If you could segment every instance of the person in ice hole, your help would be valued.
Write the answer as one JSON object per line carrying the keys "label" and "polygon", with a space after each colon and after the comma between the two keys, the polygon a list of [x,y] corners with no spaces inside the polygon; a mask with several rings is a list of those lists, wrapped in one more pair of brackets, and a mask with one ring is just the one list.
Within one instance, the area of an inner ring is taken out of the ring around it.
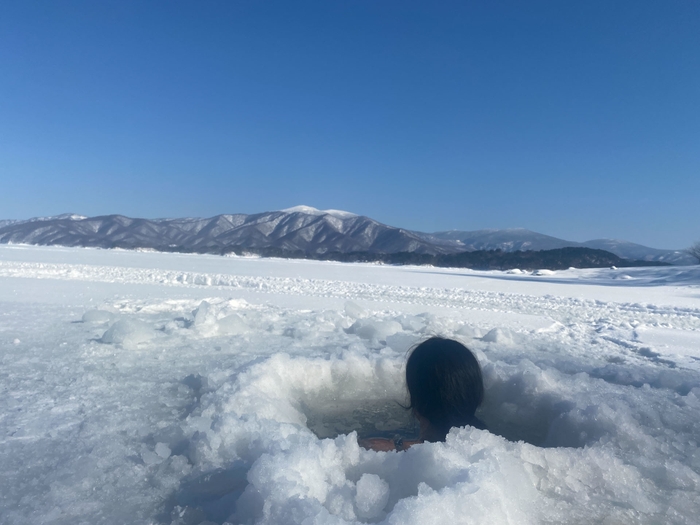
{"label": "person in ice hole", "polygon": [[378,451],[405,450],[416,443],[445,441],[446,436],[452,427],[472,426],[484,430],[485,426],[474,414],[483,399],[484,391],[481,371],[478,361],[469,349],[460,342],[440,337],[433,337],[416,346],[411,353],[406,364],[406,380],[410,401],[408,408],[418,420],[420,427],[419,440],[372,438],[358,440],[359,444],[365,448]]}

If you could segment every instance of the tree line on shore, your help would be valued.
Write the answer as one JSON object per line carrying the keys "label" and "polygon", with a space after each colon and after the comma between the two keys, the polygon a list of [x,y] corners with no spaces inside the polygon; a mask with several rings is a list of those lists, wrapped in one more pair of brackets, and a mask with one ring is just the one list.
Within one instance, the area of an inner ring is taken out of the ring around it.
{"label": "tree line on shore", "polygon": [[[555,270],[567,269],[571,267],[580,268],[626,267],[647,266],[667,266],[669,263],[623,259],[605,250],[577,247],[568,247],[559,249],[536,251],[519,251],[507,252],[500,250],[483,250],[450,254],[431,255],[412,252],[386,253],[356,252],[343,253],[339,252],[310,253],[299,250],[286,250],[278,248],[245,248],[232,246],[207,252],[224,255],[252,256],[318,260],[345,262],[379,263],[395,265],[417,265],[441,267],[466,268],[478,270],[506,270],[516,268],[526,270],[546,269]],[[164,251],[182,252],[192,250],[179,250],[175,247],[168,247]]]}

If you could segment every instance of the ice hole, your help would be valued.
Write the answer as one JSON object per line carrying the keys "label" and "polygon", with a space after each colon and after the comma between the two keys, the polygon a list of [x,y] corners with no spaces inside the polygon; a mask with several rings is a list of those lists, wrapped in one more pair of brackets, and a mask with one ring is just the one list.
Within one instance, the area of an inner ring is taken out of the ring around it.
{"label": "ice hole", "polygon": [[366,399],[353,401],[346,400],[329,402],[319,405],[310,406],[306,404],[302,409],[307,419],[306,426],[319,438],[334,438],[340,435],[356,431],[359,438],[377,437],[392,438],[399,436],[406,438],[417,439],[419,432],[418,423],[408,410],[397,401],[393,400],[379,400],[375,401]]}
{"label": "ice hole", "polygon": [[[407,403],[403,365],[401,359],[371,358],[347,352],[341,359],[305,358],[277,355],[255,364],[238,376],[236,392],[226,403],[226,410],[240,415],[249,414],[259,418],[305,426],[320,439],[331,438],[357,431],[358,437],[415,438],[419,433],[418,425],[410,411],[403,408]],[[554,369],[542,369],[527,360],[515,365],[487,364],[483,367],[485,391],[484,401],[477,414],[490,432],[515,442],[522,441],[541,447],[583,447],[614,431],[608,417],[600,417],[590,410],[589,403],[580,396],[581,388],[589,389],[587,376],[576,379],[563,375]],[[585,384],[576,386],[582,380]]]}
{"label": "ice hole", "polygon": [[[528,375],[517,375],[487,384],[484,400],[476,415],[485,423],[488,431],[514,442],[523,441],[539,447],[582,447],[597,439],[606,429],[597,427],[594,419],[579,417],[576,405],[573,401],[530,388]],[[320,439],[330,438],[356,431],[359,438],[377,437],[392,438],[399,436],[409,439],[417,439],[419,435],[419,426],[415,417],[405,407],[408,400],[355,398],[343,398],[336,392],[317,397],[305,396],[297,405],[306,418],[306,426]]]}
{"label": "ice hole", "polygon": [[[476,414],[486,425],[488,431],[514,442],[521,441],[540,447],[582,447],[593,439],[597,433],[578,428],[567,416],[575,407],[574,403],[557,399],[551,396],[542,396],[538,398],[523,396],[519,399],[505,400],[499,394],[490,399],[487,391],[486,400]],[[391,439],[398,436],[408,439],[418,439],[419,427],[417,420],[398,401],[386,400],[371,401],[367,400],[350,401],[346,400],[311,406],[305,405],[301,408],[307,419],[306,426],[320,439],[330,438],[356,431],[359,438],[378,437]]]}

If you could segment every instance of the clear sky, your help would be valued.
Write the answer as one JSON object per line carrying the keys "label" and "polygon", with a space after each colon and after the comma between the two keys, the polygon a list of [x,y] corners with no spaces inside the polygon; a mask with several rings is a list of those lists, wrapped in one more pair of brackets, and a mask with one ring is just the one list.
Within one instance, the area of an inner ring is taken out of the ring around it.
{"label": "clear sky", "polygon": [[567,1],[256,0],[196,1],[55,1],[5,0],[0,5],[0,218],[25,218],[69,212],[91,215],[115,213],[148,218],[264,212],[302,204],[353,211],[392,225],[425,231],[521,227],[577,241],[606,237],[620,238],[660,248],[681,248],[700,238],[700,4],[697,0]]}

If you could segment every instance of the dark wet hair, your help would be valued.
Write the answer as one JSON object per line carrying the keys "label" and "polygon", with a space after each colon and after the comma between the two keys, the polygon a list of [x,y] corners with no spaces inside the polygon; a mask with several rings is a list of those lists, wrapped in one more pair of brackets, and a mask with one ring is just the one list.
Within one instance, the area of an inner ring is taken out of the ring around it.
{"label": "dark wet hair", "polygon": [[482,424],[475,417],[475,411],[483,400],[484,392],[481,370],[478,361],[469,349],[460,342],[440,337],[431,337],[414,348],[408,359],[406,367],[406,380],[410,398],[410,408],[428,421],[431,425],[434,435],[427,438],[431,441],[443,441],[451,427],[458,426],[473,425],[481,428]]}

